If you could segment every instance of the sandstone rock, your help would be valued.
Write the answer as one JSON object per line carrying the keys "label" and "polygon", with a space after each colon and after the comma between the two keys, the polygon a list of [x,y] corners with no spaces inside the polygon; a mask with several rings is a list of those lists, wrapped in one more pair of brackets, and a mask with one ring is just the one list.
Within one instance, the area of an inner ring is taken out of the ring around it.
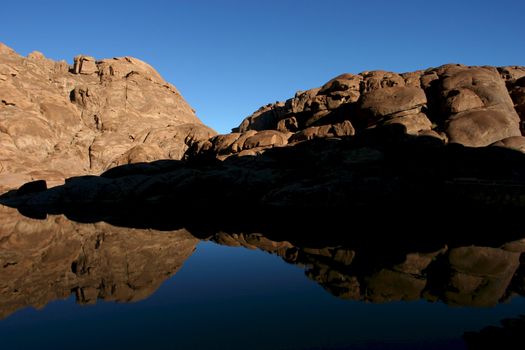
{"label": "sandstone rock", "polygon": [[320,88],[317,88],[304,91],[300,91],[296,93],[294,98],[291,101],[291,109],[292,113],[299,113],[304,112],[307,106],[311,105],[312,100],[316,97],[320,90]]}
{"label": "sandstone rock", "polygon": [[226,158],[231,155],[236,154],[240,156],[253,155],[261,154],[266,149],[274,147],[280,147],[286,145],[291,134],[288,132],[282,132],[274,130],[261,130],[263,131],[248,130],[247,132],[241,133],[234,133],[223,135],[218,135],[210,138],[208,142],[194,147],[186,154],[186,158],[191,157],[196,157],[203,154],[214,156],[218,156],[221,160]]}
{"label": "sandstone rock", "polygon": [[506,148],[511,149],[525,153],[525,137],[523,136],[516,136],[512,137],[506,138],[492,144],[492,146],[502,147]]}
{"label": "sandstone rock", "polygon": [[430,131],[432,127],[432,123],[427,117],[424,113],[419,113],[415,114],[411,114],[399,117],[392,118],[384,122],[384,125],[399,124],[405,126],[407,134],[416,135],[423,131]]}
{"label": "sandstone rock", "polygon": [[258,131],[268,129],[274,129],[277,123],[286,112],[285,104],[282,102],[278,102],[275,104],[270,104],[262,107],[253,114],[242,121],[244,122],[235,130],[242,133],[250,130],[256,130]]}
{"label": "sandstone rock", "polygon": [[424,91],[421,89],[413,87],[403,87],[397,86],[395,87],[379,88],[363,95],[361,102],[361,108],[370,113],[374,118],[387,116],[399,112],[410,110],[423,105],[426,104],[427,100]]}
{"label": "sandstone rock", "polygon": [[363,79],[361,75],[356,75],[345,73],[347,74],[342,74],[332,79],[323,85],[319,91],[320,94],[329,95],[338,92],[344,91],[351,90],[359,92],[361,83]]}
{"label": "sandstone rock", "polygon": [[156,144],[140,144],[133,147],[117,158],[110,164],[109,168],[116,166],[144,162],[149,162],[154,161],[159,159],[163,159],[167,158],[165,152]]}
{"label": "sandstone rock", "polygon": [[[451,66],[445,66],[440,76],[443,93],[447,95],[453,90],[457,90],[465,95],[465,91],[460,89],[465,89],[470,90],[482,100],[484,107],[497,106],[503,110],[513,111],[513,105],[504,82],[498,74],[496,70],[488,67],[473,67]],[[465,99],[472,99],[472,94]]]}
{"label": "sandstone rock", "polygon": [[219,135],[218,135],[210,139],[210,140],[213,145],[213,151],[217,153],[218,154],[225,154],[230,153],[232,152],[232,148],[231,148],[234,142],[238,140],[241,135],[241,133],[229,133],[231,134]]}
{"label": "sandstone rock", "polygon": [[435,138],[441,140],[445,145],[448,141],[448,138],[446,134],[443,132],[438,132],[434,130],[422,130],[417,134],[420,136],[430,137]]}
{"label": "sandstone rock", "polygon": [[366,93],[377,89],[391,87],[401,87],[405,86],[405,81],[401,75],[395,73],[379,70],[374,71],[369,71],[361,73],[360,75],[363,76],[363,82],[361,86],[361,93]]}
{"label": "sandstone rock", "polygon": [[299,125],[297,120],[296,117],[291,117],[280,120],[277,125],[277,130],[281,132],[294,132],[298,130],[299,129]]}
{"label": "sandstone rock", "polygon": [[405,82],[405,86],[410,87],[422,88],[421,87],[421,78],[424,73],[424,71],[416,71],[414,72],[410,72],[401,74],[401,76],[404,80]]}
{"label": "sandstone rock", "polygon": [[177,125],[169,125],[165,127],[152,128],[148,128],[135,135],[134,143],[142,143],[146,145],[156,145],[161,149],[166,159],[173,159],[177,160],[182,159],[186,151],[196,142],[208,139],[216,134],[214,130],[201,124],[189,123]]}
{"label": "sandstone rock", "polygon": [[[337,124],[347,120],[359,130],[373,126],[381,126],[399,123],[405,125],[411,134],[416,135],[424,131],[437,130],[445,142],[449,140],[471,146],[487,145],[504,137],[517,136],[518,114],[525,121],[525,95],[522,91],[521,83],[523,67],[473,67],[457,64],[449,64],[425,70],[400,74],[383,71],[373,71],[363,72],[358,75],[343,74],[332,79],[321,87],[297,92],[293,98],[263,107],[241,123],[237,131],[256,130],[273,130],[297,132],[305,131],[301,139],[312,139],[314,134],[319,134],[318,129],[305,129]],[[479,117],[485,111],[495,111],[497,115],[493,121],[488,121],[488,117]],[[478,126],[476,135],[470,127],[479,122],[492,125],[487,127]],[[458,118],[468,116],[460,122]],[[494,127],[498,130],[489,130]]]}
{"label": "sandstone rock", "polygon": [[88,75],[93,74],[98,72],[98,68],[93,57],[80,55],[74,58],[74,63],[73,72],[76,74],[84,74]]}
{"label": "sandstone rock", "polygon": [[346,120],[345,121],[341,123],[333,124],[331,130],[336,137],[352,136],[355,134],[355,130],[353,126],[350,121]]}
{"label": "sandstone rock", "polygon": [[446,127],[446,132],[449,138],[450,142],[459,143],[466,146],[477,147],[487,146],[497,141],[511,137],[521,136],[518,124],[514,115],[498,109],[480,109],[476,110],[471,110],[456,114],[448,120]]}
{"label": "sandstone rock", "polygon": [[457,113],[473,109],[480,108],[484,106],[484,104],[480,97],[475,93],[471,90],[461,88],[457,90],[451,90],[448,94],[446,102],[446,106],[450,113]]}
{"label": "sandstone rock", "polygon": [[243,149],[248,149],[257,147],[278,146],[282,146],[286,145],[288,141],[289,135],[282,133],[278,131],[269,130],[265,130],[259,132],[251,137],[247,138],[243,145]]}
{"label": "sandstone rock", "polygon": [[291,136],[290,142],[295,142],[309,140],[319,137],[326,137],[329,135],[334,136],[330,133],[331,125],[325,125],[323,126],[319,126],[309,127],[298,132]]}
{"label": "sandstone rock", "polygon": [[[332,79],[320,87],[297,92],[293,98],[264,106],[243,121],[233,134],[214,137],[214,131],[201,125],[194,112],[184,101],[175,87],[165,82],[151,66],[131,56],[98,60],[88,56],[76,56],[73,68],[62,62],[55,62],[36,52],[25,59],[3,45],[0,51],[0,177],[6,180],[0,184],[0,189],[8,189],[19,179],[36,180],[35,176],[45,176],[51,185],[64,176],[97,173],[114,166],[163,159],[194,159],[202,155],[223,160],[232,155],[258,155],[273,147],[314,139],[366,135],[373,128],[383,130],[382,138],[395,142],[407,136],[429,136],[443,141],[478,147],[495,144],[521,149],[519,122],[525,108],[523,67],[473,67],[451,64],[425,70],[400,74],[383,71],[368,71],[357,75],[343,74]],[[361,142],[357,149],[370,150],[369,154],[384,154],[374,145],[384,141],[374,138]],[[355,149],[341,155],[344,164],[362,164],[361,153]],[[369,158],[379,162],[382,156]],[[419,140],[430,142],[428,137]]]}
{"label": "sandstone rock", "polygon": [[516,66],[506,66],[504,67],[498,67],[498,71],[501,76],[505,81],[509,81],[511,82],[516,81],[516,80],[525,76],[525,69],[524,67]]}
{"label": "sandstone rock", "polygon": [[235,142],[234,141],[231,147],[232,152],[236,153],[242,151],[244,148],[244,144],[247,139],[257,134],[257,131],[253,130],[248,130],[240,135]]}
{"label": "sandstone rock", "polygon": [[296,133],[290,137],[289,142],[295,142],[309,140],[316,138],[337,137],[351,136],[355,134],[355,130],[352,125],[349,121],[343,121],[345,122],[332,125],[326,125],[309,127],[300,131]]}
{"label": "sandstone rock", "polygon": [[[25,179],[29,173],[53,176],[52,184],[60,177],[100,172],[113,164],[121,163],[117,159],[138,145],[138,138],[145,130],[152,131],[148,143],[152,142],[154,135],[160,135],[158,129],[169,128],[166,133],[177,134],[171,139],[160,137],[158,146],[162,149],[164,157],[180,159],[189,145],[202,138],[206,139],[214,134],[213,130],[204,127],[175,87],[164,81],[151,66],[135,58],[125,57],[97,61],[92,57],[82,55],[75,57],[73,67],[69,67],[66,62],[55,62],[46,58],[40,52],[34,52],[24,58],[2,44],[0,52],[0,176],[10,181],[0,183],[0,192],[19,186],[15,178]],[[174,132],[175,127],[191,123],[193,127],[181,127]],[[141,150],[155,148],[148,146]],[[155,159],[151,154],[147,159]]]}

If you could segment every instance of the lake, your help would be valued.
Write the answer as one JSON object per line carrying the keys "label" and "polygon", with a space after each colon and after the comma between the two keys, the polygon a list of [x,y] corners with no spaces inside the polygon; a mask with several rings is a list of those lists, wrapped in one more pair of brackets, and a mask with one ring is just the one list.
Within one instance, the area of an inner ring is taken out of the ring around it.
{"label": "lake", "polygon": [[3,349],[360,349],[477,349],[492,343],[501,345],[524,330],[525,300],[525,268],[521,256],[525,248],[525,240],[516,239],[487,246],[477,242],[382,245],[373,240],[352,244],[350,239],[326,246],[313,240],[300,243],[258,233],[217,232],[204,237],[183,229],[168,231],[120,227],[104,223],[78,223],[59,215],[40,220],[28,218],[9,208],[0,207],[0,335]]}

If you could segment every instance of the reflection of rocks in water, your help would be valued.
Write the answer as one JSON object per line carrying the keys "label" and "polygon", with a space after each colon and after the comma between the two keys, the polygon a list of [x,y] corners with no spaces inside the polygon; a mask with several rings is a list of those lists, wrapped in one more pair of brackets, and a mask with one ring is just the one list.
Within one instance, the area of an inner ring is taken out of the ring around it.
{"label": "reflection of rocks in water", "polygon": [[[498,248],[469,246],[450,249],[442,261],[444,273],[435,279],[433,287],[430,291],[449,303],[463,305],[490,305],[505,297],[512,279],[519,266],[520,252],[510,251],[508,247]],[[435,274],[441,274],[437,270]]]}
{"label": "reflection of rocks in water", "polygon": [[260,249],[280,256],[286,261],[306,267],[306,275],[318,283],[333,295],[347,299],[381,302],[425,299],[431,301],[440,300],[448,304],[471,306],[490,306],[515,294],[524,295],[525,265],[520,265],[520,256],[525,250],[524,241],[514,241],[498,247],[469,246],[457,247],[442,246],[433,248],[429,247],[421,248],[422,252],[405,252],[402,246],[382,247],[372,244],[356,246],[351,248],[339,247],[311,248],[297,247],[288,242],[275,242],[259,234],[233,234],[219,233],[211,238],[218,243],[233,246],[241,246]]}
{"label": "reflection of rocks in water", "polygon": [[523,335],[525,331],[525,316],[521,315],[519,318],[505,319],[501,321],[501,327],[491,326],[485,328],[478,332],[468,332],[464,334],[465,341],[469,350],[496,349],[523,349]]}
{"label": "reflection of rocks in water", "polygon": [[[280,256],[284,261],[304,267],[309,278],[315,281],[332,294],[341,298],[374,302],[427,299],[455,305],[484,306],[493,305],[516,294],[525,295],[525,240],[516,240],[504,243],[505,239],[489,242],[483,239],[452,240],[448,238],[434,239],[430,236],[409,241],[358,235],[339,238],[340,245],[323,243],[318,237],[302,237],[291,232],[287,234],[271,232],[267,235],[219,232],[210,236],[201,231],[201,237],[207,237],[219,244],[261,250]],[[0,319],[26,306],[42,307],[50,301],[65,298],[74,293],[79,303],[94,303],[98,299],[128,302],[146,298],[158,288],[162,282],[175,273],[192,253],[198,241],[188,230],[164,231],[118,227],[103,223],[79,224],[60,216],[50,216],[45,220],[35,220],[22,216],[12,209],[0,206]]]}
{"label": "reflection of rocks in water", "polygon": [[19,215],[16,210],[0,207],[0,319],[23,307],[32,306],[39,308],[51,301],[68,297],[71,293],[75,293],[78,303],[94,303],[98,299],[126,302],[144,299],[156,290],[162,282],[177,272],[184,262],[192,253],[198,241],[185,230],[166,232],[115,227],[104,223],[90,224],[79,224],[68,220],[61,216],[51,217],[45,220],[33,220]]}

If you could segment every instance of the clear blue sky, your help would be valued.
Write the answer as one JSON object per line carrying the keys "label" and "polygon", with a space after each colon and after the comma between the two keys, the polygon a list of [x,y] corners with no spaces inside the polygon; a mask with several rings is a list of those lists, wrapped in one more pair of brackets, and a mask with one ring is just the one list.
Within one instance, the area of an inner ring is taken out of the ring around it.
{"label": "clear blue sky", "polygon": [[129,55],[145,60],[157,69],[166,80],[176,85],[204,122],[220,132],[227,132],[261,105],[290,97],[298,90],[319,86],[334,76],[346,72],[357,73],[365,70],[380,69],[402,72],[454,62],[476,65],[525,65],[525,0],[474,1],[332,0],[303,1],[279,0],[221,0],[75,1],[50,1],[7,0],[1,4],[0,40],[24,55],[34,50],[41,51],[50,58],[71,61],[73,56],[82,53],[100,58]]}

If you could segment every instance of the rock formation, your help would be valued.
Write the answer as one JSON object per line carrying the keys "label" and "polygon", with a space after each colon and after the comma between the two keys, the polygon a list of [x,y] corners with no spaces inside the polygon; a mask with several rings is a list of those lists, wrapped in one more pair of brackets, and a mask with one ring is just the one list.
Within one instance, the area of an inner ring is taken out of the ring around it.
{"label": "rock formation", "polygon": [[452,143],[475,147],[494,145],[525,151],[525,138],[522,134],[525,117],[525,67],[473,67],[449,64],[436,68],[401,74],[383,71],[371,71],[358,74],[343,74],[329,81],[321,87],[297,92],[294,97],[282,102],[266,105],[244,120],[231,134],[220,135],[194,145],[192,154],[212,154],[221,159],[232,154],[253,155],[272,147],[279,147],[315,138],[328,138],[350,136],[368,129],[397,124],[404,126],[407,134],[428,136]]}
{"label": "rock formation", "polygon": [[149,65],[135,58],[125,57],[98,60],[88,56],[76,56],[72,67],[63,61],[55,62],[36,51],[23,58],[5,45],[0,44],[0,191],[15,188],[32,179],[46,179],[51,184],[57,184],[72,175],[95,174],[116,165],[163,159],[180,159],[186,150],[193,142],[211,137],[215,132],[203,125],[175,87],[167,82]]}
{"label": "rock formation", "polygon": [[[340,75],[318,88],[299,92],[291,99],[262,107],[229,134],[212,136],[213,132],[201,124],[173,86],[166,84],[148,64],[129,57],[98,61],[88,56],[76,56],[73,67],[45,59],[41,54],[34,53],[24,58],[2,45],[0,79],[4,85],[0,118],[2,186],[7,187],[23,173],[31,177],[52,179],[67,174],[95,173],[106,170],[101,177],[74,177],[62,186],[47,192],[44,182],[29,183],[15,193],[4,196],[3,203],[16,206],[30,205],[46,212],[49,205],[67,206],[72,203],[140,203],[144,205],[163,202],[192,211],[205,209],[218,211],[278,208],[363,208],[367,207],[398,208],[400,203],[421,208],[425,206],[480,205],[523,207],[525,188],[525,139],[522,135],[525,67],[476,67],[449,65],[403,74],[379,71]],[[151,162],[163,158],[185,160]],[[238,203],[251,203],[247,208]]]}
{"label": "rock formation", "polygon": [[19,309],[30,306],[37,308],[44,307],[48,302],[58,299],[65,299],[74,293],[78,303],[95,303],[99,298],[108,301],[128,302],[137,301],[148,297],[168,278],[176,273],[194,250],[198,240],[183,229],[170,232],[161,232],[145,229],[134,229],[117,227],[103,223],[91,224],[79,224],[60,216],[50,217],[44,221],[31,219],[22,216],[12,209],[0,206],[0,319],[4,318]]}

